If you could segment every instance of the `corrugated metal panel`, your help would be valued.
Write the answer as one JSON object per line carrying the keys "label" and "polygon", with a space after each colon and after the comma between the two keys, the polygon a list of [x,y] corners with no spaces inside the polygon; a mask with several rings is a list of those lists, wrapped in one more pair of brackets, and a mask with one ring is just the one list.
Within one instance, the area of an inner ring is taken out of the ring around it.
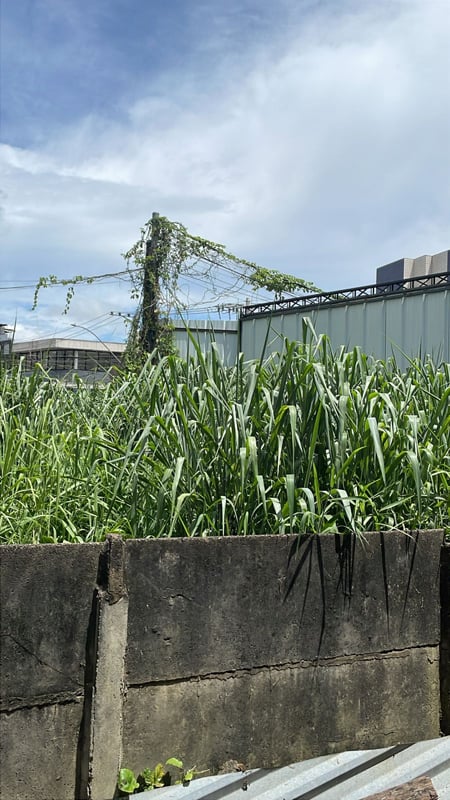
{"label": "corrugated metal panel", "polygon": [[354,302],[302,311],[289,312],[277,311],[272,315],[248,317],[241,320],[241,348],[247,358],[260,357],[267,337],[266,355],[280,349],[282,336],[292,340],[303,340],[302,320],[308,317],[318,334],[327,334],[334,349],[342,345],[348,348],[358,345],[366,352],[384,360],[394,354],[400,366],[405,367],[408,357],[430,354],[437,360],[450,361],[450,289],[437,291],[387,296],[358,303]]}
{"label": "corrugated metal panel", "polygon": [[195,348],[190,337],[192,336],[199,345],[202,352],[206,354],[211,348],[211,343],[214,342],[225,364],[230,365],[234,364],[236,360],[238,336],[238,321],[215,321],[192,321],[188,323],[188,328],[183,325],[175,325],[174,336],[175,346],[181,357],[186,358],[194,354]]}
{"label": "corrugated metal panel", "polygon": [[[312,759],[274,770],[252,770],[245,773],[237,773],[197,779],[187,787],[176,786],[158,790],[157,797],[163,800],[317,800],[361,800],[371,794],[379,792],[407,782],[421,776],[429,776],[441,800],[450,800],[450,736],[439,739],[410,745],[367,751],[354,751]],[[155,800],[154,792],[143,792],[137,796],[143,800]]]}

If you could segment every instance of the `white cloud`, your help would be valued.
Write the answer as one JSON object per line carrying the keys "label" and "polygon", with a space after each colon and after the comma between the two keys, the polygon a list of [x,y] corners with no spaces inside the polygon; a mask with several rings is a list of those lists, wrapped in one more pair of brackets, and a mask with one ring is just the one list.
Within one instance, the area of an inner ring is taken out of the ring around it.
{"label": "white cloud", "polygon": [[46,146],[32,152],[4,147],[1,157],[5,168],[4,235],[7,258],[5,277],[96,272],[123,266],[119,255],[138,237],[139,229],[154,209],[183,222],[193,232],[224,242],[232,251],[270,266],[299,274],[329,289],[374,281],[376,265],[406,255],[414,256],[449,248],[450,188],[450,66],[448,44],[450,17],[446,0],[393,2],[327,4],[299,19],[291,6],[290,27],[274,28],[273,37],[240,55],[221,52],[216,70],[196,85],[196,72],[166,74],[153,92],[151,85],[120,123],[90,114],[75,127],[51,137]]}

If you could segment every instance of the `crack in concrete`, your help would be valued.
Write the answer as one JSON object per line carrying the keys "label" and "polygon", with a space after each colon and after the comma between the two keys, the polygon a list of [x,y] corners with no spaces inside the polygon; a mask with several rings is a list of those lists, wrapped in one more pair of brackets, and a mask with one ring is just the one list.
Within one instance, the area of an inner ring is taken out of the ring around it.
{"label": "crack in concrete", "polygon": [[22,710],[28,710],[56,705],[64,705],[70,703],[78,703],[83,699],[84,693],[82,690],[75,692],[61,692],[52,694],[40,695],[33,698],[26,698],[16,697],[3,701],[0,705],[0,713],[9,714]]}
{"label": "crack in concrete", "polygon": [[439,648],[435,645],[416,645],[418,646],[396,650],[365,654],[352,654],[347,656],[331,657],[325,657],[312,660],[302,660],[280,664],[266,665],[261,665],[254,667],[242,667],[221,672],[211,672],[172,678],[163,678],[140,682],[127,682],[128,689],[137,689],[149,686],[170,685],[186,682],[197,682],[211,680],[230,680],[264,672],[287,671],[297,669],[308,669],[320,667],[330,668],[360,663],[403,658],[408,658],[413,651],[420,650],[435,650],[435,656],[430,655],[426,656],[430,663],[439,662]]}
{"label": "crack in concrete", "polygon": [[50,663],[40,657],[28,646],[15,637],[12,633],[8,632],[1,633],[1,637],[9,638],[13,641],[25,652],[31,656],[40,664],[55,672],[68,680],[76,686],[83,687],[83,683],[69,674],[59,669]]}

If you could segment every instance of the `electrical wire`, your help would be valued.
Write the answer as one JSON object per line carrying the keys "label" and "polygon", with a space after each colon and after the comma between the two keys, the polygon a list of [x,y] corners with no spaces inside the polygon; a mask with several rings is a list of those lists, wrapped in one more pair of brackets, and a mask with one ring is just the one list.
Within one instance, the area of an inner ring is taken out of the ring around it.
{"label": "electrical wire", "polygon": [[[64,336],[74,332],[71,330],[72,326],[70,326],[55,331],[54,329],[50,330],[47,332],[36,337],[33,337],[33,341],[42,341],[46,339],[53,338],[66,338]],[[110,313],[106,312],[98,316],[87,320],[82,323],[83,326],[89,325],[92,329],[97,327],[98,323],[93,325],[92,324],[101,319],[105,317],[105,318],[109,319],[109,314]]]}
{"label": "electrical wire", "polygon": [[[166,294],[166,313],[172,316],[180,313],[176,310],[181,308],[183,314],[214,313],[219,314],[227,311],[228,315],[250,301],[254,303],[263,302],[271,297],[271,293],[249,285],[248,276],[249,265],[242,263],[242,270],[239,269],[239,262],[231,262],[207,256],[201,256],[188,264],[180,273],[176,297],[169,290]],[[121,283],[130,280],[133,274],[142,273],[143,266],[78,278],[62,279],[39,288],[68,287],[75,285],[89,285],[95,282],[100,282],[104,285]],[[110,325],[111,312],[105,312],[79,325],[81,328],[89,326],[89,331],[99,330]],[[0,286],[0,291],[35,289],[39,281],[20,281],[12,286]],[[71,334],[75,326],[72,322],[69,327],[37,337],[37,341],[54,336],[62,336]],[[284,291],[285,296],[294,297],[299,293]],[[209,265],[207,273],[203,265]]]}

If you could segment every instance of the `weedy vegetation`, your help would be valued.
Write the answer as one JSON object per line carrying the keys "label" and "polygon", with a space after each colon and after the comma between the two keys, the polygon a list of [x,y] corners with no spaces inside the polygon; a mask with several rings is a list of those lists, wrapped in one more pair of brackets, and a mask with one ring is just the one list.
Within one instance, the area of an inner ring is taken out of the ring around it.
{"label": "weedy vegetation", "polygon": [[118,374],[110,383],[88,387],[80,381],[75,389],[50,380],[39,367],[27,378],[20,365],[0,368],[0,542],[6,543],[99,541],[112,531],[131,537],[211,536],[301,532],[353,532],[384,529],[450,528],[450,364],[414,359],[403,372],[394,363],[371,359],[358,349],[333,351],[325,336],[300,343],[285,343],[281,354],[259,361],[245,361],[242,354],[233,367],[224,366],[213,341],[206,357],[198,349],[188,361],[172,354],[156,362],[150,358],[139,372]]}
{"label": "weedy vegetation", "polygon": [[[180,784],[187,787],[191,781],[200,774],[204,774],[207,770],[199,772],[195,767],[189,768],[185,768],[182,760],[172,757],[167,760],[165,764],[159,763],[153,768],[145,768],[137,777],[133,771],[127,768],[121,768],[119,772],[117,786],[121,796],[126,797],[132,794],[137,794],[141,792],[160,788],[174,784]],[[175,778],[167,767],[174,767],[176,770]]]}

